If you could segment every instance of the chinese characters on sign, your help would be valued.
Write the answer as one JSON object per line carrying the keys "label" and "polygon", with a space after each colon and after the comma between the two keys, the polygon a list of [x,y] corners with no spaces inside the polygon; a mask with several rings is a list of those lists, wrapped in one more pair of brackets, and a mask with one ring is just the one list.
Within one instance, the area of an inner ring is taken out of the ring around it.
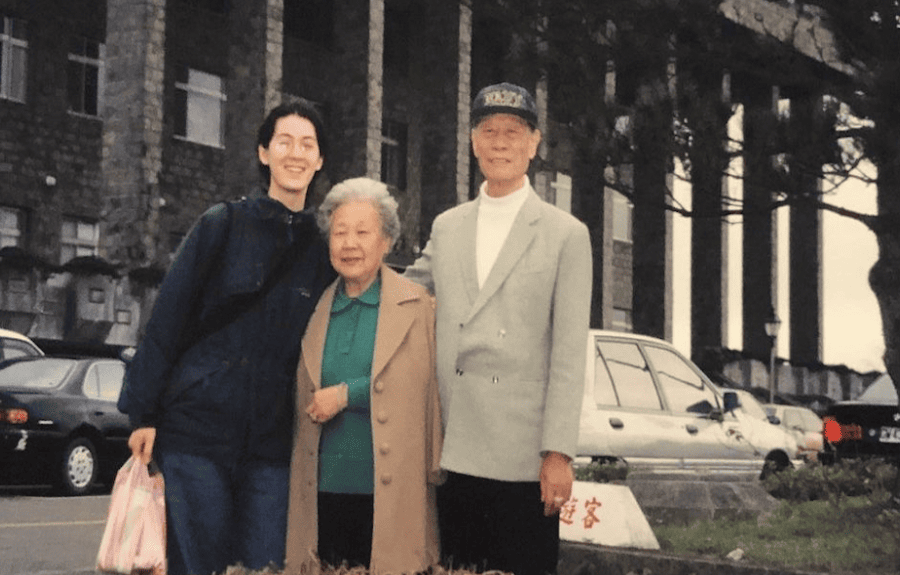
{"label": "chinese characters on sign", "polygon": [[596,511],[602,506],[602,502],[598,501],[595,496],[583,503],[584,514],[580,514],[579,500],[575,498],[570,499],[563,507],[560,512],[560,522],[571,525],[578,521],[582,522],[584,529],[590,529],[596,524],[600,524],[600,518],[596,515]]}

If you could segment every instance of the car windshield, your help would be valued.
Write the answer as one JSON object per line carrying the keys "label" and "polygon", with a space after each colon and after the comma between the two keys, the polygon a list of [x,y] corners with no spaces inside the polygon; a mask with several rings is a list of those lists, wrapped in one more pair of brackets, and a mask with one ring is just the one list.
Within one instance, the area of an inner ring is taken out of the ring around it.
{"label": "car windshield", "polygon": [[766,411],[760,403],[749,393],[741,393],[741,406],[748,415],[757,419],[767,419],[767,415]]}
{"label": "car windshield", "polygon": [[11,363],[0,369],[0,388],[7,387],[42,389],[49,389],[57,387],[62,381],[75,362],[70,359],[55,358],[51,359],[43,359],[39,361],[24,361]]}

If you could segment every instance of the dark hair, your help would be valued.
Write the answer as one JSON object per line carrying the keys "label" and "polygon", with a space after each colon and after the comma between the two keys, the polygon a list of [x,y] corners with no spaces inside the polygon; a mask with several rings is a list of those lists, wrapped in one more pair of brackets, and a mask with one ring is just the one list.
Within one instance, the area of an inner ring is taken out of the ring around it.
{"label": "dark hair", "polygon": [[[328,144],[323,121],[319,112],[310,104],[306,102],[290,102],[279,105],[270,111],[258,129],[257,140],[257,145],[267,149],[273,137],[277,121],[281,118],[292,115],[297,115],[310,121],[314,127],[321,158],[328,158]],[[260,162],[258,166],[263,185],[268,186],[271,175],[269,167]]]}

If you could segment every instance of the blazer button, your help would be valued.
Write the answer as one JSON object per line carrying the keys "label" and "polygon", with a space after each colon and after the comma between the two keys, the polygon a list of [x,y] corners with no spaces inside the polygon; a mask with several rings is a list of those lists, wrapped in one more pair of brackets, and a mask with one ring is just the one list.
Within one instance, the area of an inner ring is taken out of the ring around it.
{"label": "blazer button", "polygon": [[374,391],[377,393],[382,393],[384,390],[384,386],[385,388],[383,381],[379,380],[375,382],[374,387]]}
{"label": "blazer button", "polygon": [[383,485],[389,485],[392,481],[392,475],[390,474],[383,474],[381,477],[381,481]]}
{"label": "blazer button", "polygon": [[390,445],[387,443],[382,443],[379,449],[380,454],[385,455],[385,456],[389,454],[391,450]]}
{"label": "blazer button", "polygon": [[388,419],[388,415],[386,411],[379,411],[377,416],[377,420],[378,422],[383,424],[387,423]]}

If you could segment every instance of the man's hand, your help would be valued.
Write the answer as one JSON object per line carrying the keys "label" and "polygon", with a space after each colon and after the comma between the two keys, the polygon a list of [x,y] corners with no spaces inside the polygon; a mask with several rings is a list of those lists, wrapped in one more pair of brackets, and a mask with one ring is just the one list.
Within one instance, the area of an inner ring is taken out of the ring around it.
{"label": "man's hand", "polygon": [[343,383],[317,390],[314,394],[313,400],[305,410],[313,422],[321,424],[326,422],[331,419],[347,406],[348,400],[348,386]]}
{"label": "man's hand", "polygon": [[556,452],[548,452],[544,457],[540,473],[541,499],[544,505],[544,512],[546,516],[557,514],[571,496],[572,486],[574,478],[570,458],[563,454]]}
{"label": "man's hand", "polygon": [[128,441],[128,446],[131,450],[133,456],[139,460],[142,464],[146,465],[151,461],[157,428],[149,427],[142,427],[134,430],[131,434]]}

